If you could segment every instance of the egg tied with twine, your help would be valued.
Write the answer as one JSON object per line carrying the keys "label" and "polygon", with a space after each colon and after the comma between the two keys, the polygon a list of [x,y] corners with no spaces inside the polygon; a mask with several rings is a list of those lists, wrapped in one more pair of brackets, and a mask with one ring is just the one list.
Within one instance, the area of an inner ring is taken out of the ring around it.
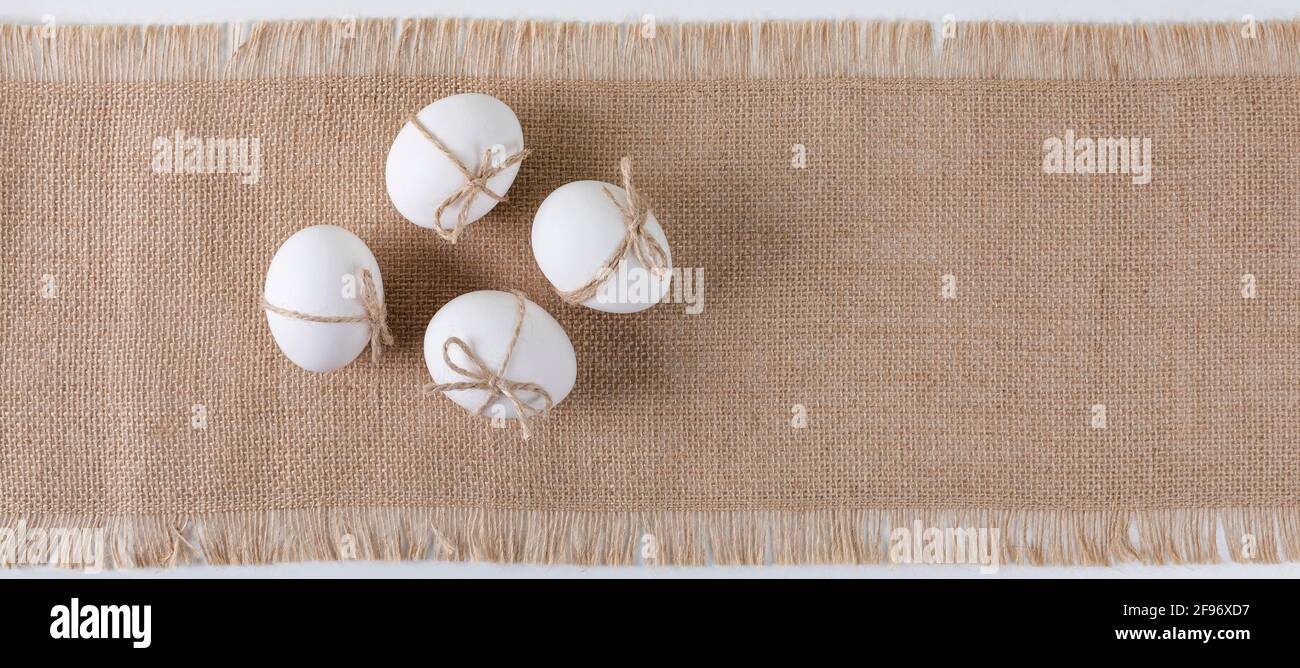
{"label": "egg tied with twine", "polygon": [[[477,166],[471,168],[464,163],[418,119],[417,115],[412,115],[409,121],[438,151],[442,153],[465,178],[465,183],[443,200],[435,211],[433,230],[445,241],[455,244],[468,223],[471,206],[480,194],[500,202],[508,199],[506,195],[497,193],[488,187],[488,181],[513,166],[522,162],[531,152],[526,148],[500,160],[493,159],[497,152],[490,149],[485,150]],[[453,227],[449,230],[442,226],[443,212],[460,201],[461,207]]]}
{"label": "egg tied with twine", "polygon": [[373,276],[369,269],[362,267],[358,272],[361,282],[360,303],[363,310],[361,314],[345,316],[320,316],[281,307],[270,303],[263,294],[260,303],[261,309],[283,316],[309,322],[328,323],[368,323],[370,330],[370,346],[372,361],[377,363],[381,360],[385,347],[394,346],[394,339],[387,324],[386,306],[379,296]]}
{"label": "egg tied with twine", "polygon": [[576,289],[567,291],[557,290],[562,299],[571,304],[580,304],[597,295],[601,286],[617,268],[629,252],[658,279],[668,272],[669,260],[667,252],[646,228],[651,208],[648,201],[634,185],[632,174],[632,159],[624,155],[619,162],[626,202],[620,200],[608,187],[602,186],[601,190],[619,211],[624,225],[624,235],[613,251],[600,266],[589,281]]}
{"label": "egg tied with twine", "polygon": [[[468,380],[440,383],[429,383],[423,386],[423,393],[427,396],[437,393],[462,390],[485,390],[489,395],[473,414],[480,416],[498,397],[504,397],[515,409],[522,437],[525,441],[532,436],[528,418],[547,415],[554,406],[551,395],[539,384],[507,378],[505,373],[520,337],[526,309],[526,298],[520,291],[511,291],[516,298],[517,315],[512,334],[501,363],[496,370],[479,356],[466,342],[458,337],[450,337],[444,341],[442,348],[443,360],[447,367]],[[474,369],[470,369],[458,364],[451,358],[452,347],[458,348]],[[521,393],[532,394],[531,400],[525,400]],[[540,400],[543,405],[539,408],[532,404]]]}

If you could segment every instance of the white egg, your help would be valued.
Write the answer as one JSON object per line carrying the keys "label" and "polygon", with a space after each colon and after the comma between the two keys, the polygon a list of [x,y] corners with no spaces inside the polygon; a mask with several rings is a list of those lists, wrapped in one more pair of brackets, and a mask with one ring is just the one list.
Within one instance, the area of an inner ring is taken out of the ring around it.
{"label": "white egg", "polygon": [[[266,275],[264,298],[267,303],[280,308],[320,317],[363,316],[361,268],[369,270],[373,277],[379,300],[383,301],[383,282],[376,259],[364,242],[348,230],[332,225],[319,225],[300,230],[285,241],[274,255]],[[268,310],[266,316],[273,338],[286,357],[305,370],[324,373],[344,366],[352,361],[365,349],[371,338],[370,324],[366,322],[329,323],[308,321]]]}
{"label": "white egg", "polygon": [[[446,303],[432,318],[426,330],[424,345],[425,361],[434,383],[473,381],[448,366],[444,359],[444,343],[452,337],[459,338],[497,374],[509,346],[518,315],[517,297],[512,293],[488,290],[463,294]],[[502,377],[511,381],[541,385],[556,406],[570,393],[576,381],[577,366],[574,348],[563,328],[550,314],[530,300],[525,300],[525,314],[520,334]],[[445,390],[446,396],[470,412],[477,411],[489,397],[487,389]],[[488,417],[518,418],[517,412],[509,399],[499,395],[481,414]],[[450,347],[451,360],[464,369],[477,372],[477,367],[457,346]],[[524,390],[518,397],[529,405],[541,409],[545,403]]]}
{"label": "white egg", "polygon": [[[417,118],[464,165],[473,171],[484,161],[484,151],[493,151],[493,160],[502,161],[524,149],[522,129],[516,114],[505,104],[492,96],[468,92],[443,98],[418,111]],[[408,120],[398,133],[388,153],[386,164],[386,186],[391,201],[403,217],[421,227],[434,229],[434,217],[438,207],[467,183],[466,177],[445,154],[441,151]],[[498,195],[505,196],[520,168],[516,162],[486,181],[487,188]],[[497,199],[480,192],[473,200],[466,225],[480,219],[496,205]],[[462,197],[444,211],[438,224],[445,230],[452,230],[467,199]]]}
{"label": "white egg", "polygon": [[[593,279],[626,236],[626,225],[621,211],[601,189],[606,187],[625,207],[627,195],[623,188],[607,183],[587,180],[568,183],[553,191],[541,204],[534,218],[531,234],[532,251],[541,271],[558,291],[567,292],[578,289]],[[627,253],[596,295],[582,302],[584,306],[607,312],[630,313],[645,310],[662,300],[669,290],[672,265],[668,241],[654,214],[650,210],[644,228],[664,250],[668,258],[667,274],[660,277],[647,270],[632,251]]]}

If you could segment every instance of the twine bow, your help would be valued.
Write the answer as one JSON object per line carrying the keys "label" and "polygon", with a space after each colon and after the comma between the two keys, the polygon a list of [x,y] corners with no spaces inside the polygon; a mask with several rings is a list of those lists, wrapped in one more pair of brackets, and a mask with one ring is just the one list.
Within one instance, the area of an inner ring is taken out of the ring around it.
{"label": "twine bow", "polygon": [[261,308],[280,315],[309,322],[334,323],[368,323],[370,327],[370,345],[372,361],[378,363],[382,357],[383,347],[394,345],[394,340],[386,322],[386,307],[379,297],[372,274],[367,268],[360,268],[359,273],[362,282],[360,300],[364,314],[351,316],[318,316],[280,307],[268,302],[264,295],[261,300]]}
{"label": "twine bow", "polygon": [[[465,183],[442,202],[435,212],[433,229],[442,239],[455,244],[467,222],[471,207],[478,195],[482,194],[498,201],[504,201],[508,198],[491,190],[487,185],[487,181],[526,158],[531,151],[525,149],[515,153],[493,165],[493,150],[485,150],[477,168],[471,169],[467,166],[420,121],[416,115],[412,115],[409,122],[451,162],[466,179]],[[447,231],[442,225],[442,216],[445,210],[464,199],[454,227]]]}
{"label": "twine bow", "polygon": [[667,272],[669,261],[666,251],[645,228],[650,210],[649,203],[634,186],[632,178],[632,163],[630,157],[620,159],[620,169],[627,202],[621,203],[609,188],[602,186],[602,192],[618,209],[626,225],[624,238],[596,272],[594,277],[581,287],[567,292],[561,291],[560,296],[569,303],[580,304],[595,296],[604,282],[617,268],[625,256],[631,252],[642,265],[658,277]]}
{"label": "twine bow", "polygon": [[[542,386],[534,383],[511,380],[504,375],[519,338],[524,318],[526,301],[522,293],[513,291],[517,301],[517,319],[504,357],[498,370],[494,372],[491,368],[471,347],[458,337],[450,337],[443,343],[443,356],[445,364],[453,371],[471,380],[445,383],[431,383],[424,386],[424,394],[429,395],[438,392],[479,389],[488,391],[488,396],[474,413],[480,416],[500,395],[509,400],[515,409],[519,422],[522,436],[526,441],[531,435],[528,420],[529,416],[546,415],[553,407],[552,398]],[[475,369],[467,369],[455,363],[450,356],[452,346],[458,347]],[[520,392],[531,392],[534,400],[540,398],[544,405],[539,409],[520,397]]]}

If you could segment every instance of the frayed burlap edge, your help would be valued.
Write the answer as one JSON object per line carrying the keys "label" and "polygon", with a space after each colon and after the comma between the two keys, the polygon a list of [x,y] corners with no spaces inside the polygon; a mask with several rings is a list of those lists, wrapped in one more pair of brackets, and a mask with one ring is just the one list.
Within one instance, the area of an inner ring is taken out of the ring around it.
{"label": "frayed burlap edge", "polygon": [[597,512],[408,508],[369,508],[231,512],[190,519],[155,517],[98,517],[46,514],[0,516],[0,527],[104,529],[106,568],[170,566],[191,563],[247,565],[310,560],[432,560],[591,565],[636,565],[891,564],[900,560],[890,549],[899,542],[895,529],[998,529],[999,564],[1104,566],[1134,561],[1156,564],[1213,563],[1226,559],[1246,563],[1275,563],[1300,559],[1300,508],[1142,511],[911,511],[901,510],[769,512]]}
{"label": "frayed burlap edge", "polygon": [[1300,74],[1300,21],[1178,24],[1026,24],[983,22],[956,23],[947,29],[929,22],[833,21],[743,22],[696,24],[655,24],[645,21],[616,24],[563,23],[521,20],[447,19],[342,19],[241,24],[120,26],[0,25],[0,79],[66,81],[237,79],[340,75],[437,75],[589,80],[681,80],[750,78],[881,77],[1109,80]]}

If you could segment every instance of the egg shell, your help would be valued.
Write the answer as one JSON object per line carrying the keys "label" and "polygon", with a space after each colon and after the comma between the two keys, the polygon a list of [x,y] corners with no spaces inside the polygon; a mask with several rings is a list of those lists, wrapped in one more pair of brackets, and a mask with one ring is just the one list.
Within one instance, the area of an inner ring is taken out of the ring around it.
{"label": "egg shell", "polygon": [[[272,258],[265,280],[264,296],[271,305],[322,317],[361,315],[365,313],[361,300],[361,267],[372,273],[379,299],[383,300],[383,281],[376,259],[365,243],[350,231],[331,225],[319,225],[300,230],[285,241]],[[332,323],[312,322],[266,311],[267,321],[275,341],[287,358],[305,370],[322,373],[343,367],[355,359],[370,342],[370,327],[368,323]],[[351,281],[348,293],[355,296],[345,296],[345,281]]]}
{"label": "egg shell", "polygon": [[[470,380],[448,367],[443,356],[444,341],[452,337],[461,338],[495,373],[499,370],[511,338],[517,317],[517,296],[507,292],[487,290],[463,294],[446,303],[432,318],[426,330],[424,348],[426,365],[435,384]],[[525,315],[519,338],[503,376],[511,381],[535,383],[543,387],[557,406],[570,392],[576,381],[576,355],[571,342],[561,325],[546,311],[530,300],[525,300]],[[448,398],[471,412],[476,411],[488,397],[488,390],[473,389],[444,392]],[[499,396],[482,414],[513,419],[518,417],[512,402]],[[451,346],[451,360],[465,369],[478,371],[457,346]],[[544,405],[529,392],[521,392],[520,399],[540,409]]]}
{"label": "egg shell", "polygon": [[[503,102],[487,94],[467,93],[442,98],[417,113],[420,122],[472,171],[482,162],[484,152],[497,147],[503,160],[524,149],[522,129],[516,114]],[[432,229],[437,208],[467,182],[463,173],[408,120],[399,131],[388,153],[385,173],[387,190],[391,201],[402,216],[419,226]],[[521,166],[517,163],[487,180],[488,189],[505,196]],[[473,201],[467,223],[472,223],[487,214],[498,203],[495,198],[480,193]],[[467,198],[462,198],[444,211],[440,223],[443,229],[452,230]]]}
{"label": "egg shell", "polygon": [[[594,277],[626,235],[626,224],[620,210],[601,190],[606,187],[622,205],[626,205],[626,192],[619,186],[597,181],[586,180],[565,184],[548,195],[535,214],[531,234],[532,251],[540,270],[556,289],[565,292],[580,288]],[[631,313],[648,309],[660,301],[668,292],[671,280],[671,254],[665,234],[651,210],[647,215],[645,230],[660,244],[668,258],[668,275],[654,279],[630,249],[608,281],[623,281],[624,289],[604,290],[583,302],[584,306],[611,313]],[[643,279],[643,297],[629,287]]]}

